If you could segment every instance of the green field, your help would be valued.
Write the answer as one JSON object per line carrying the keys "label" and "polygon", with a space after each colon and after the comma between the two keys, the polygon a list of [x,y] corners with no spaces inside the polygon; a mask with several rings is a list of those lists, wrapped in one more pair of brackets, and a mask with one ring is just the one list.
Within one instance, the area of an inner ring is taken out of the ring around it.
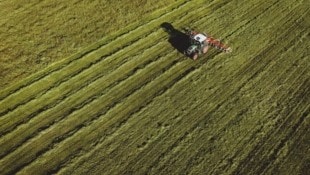
{"label": "green field", "polygon": [[[24,174],[28,175],[45,174],[177,174],[228,174],[245,175],[269,174],[310,175],[310,68],[310,36],[310,3],[305,0],[234,1],[222,0],[171,0],[155,2],[122,0],[117,2],[96,0],[40,1],[2,0],[0,4],[0,27],[0,67],[1,71],[0,110],[0,174]],[[168,23],[181,33],[183,27],[191,27],[220,39],[234,50],[230,53],[222,53],[213,48],[195,61],[186,57],[171,44],[171,36],[162,28],[162,23]]]}

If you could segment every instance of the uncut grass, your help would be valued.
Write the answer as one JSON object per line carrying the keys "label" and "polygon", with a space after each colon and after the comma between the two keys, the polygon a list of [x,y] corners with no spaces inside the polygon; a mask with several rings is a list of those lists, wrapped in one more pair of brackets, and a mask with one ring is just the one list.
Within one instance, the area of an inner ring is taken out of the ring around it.
{"label": "uncut grass", "polygon": [[156,2],[150,1],[131,1],[127,0],[115,1],[90,1],[92,0],[76,1],[72,0],[68,1],[62,1],[58,0],[54,1],[49,0],[45,1],[31,1],[27,2],[19,0],[8,1],[0,2],[0,8],[2,9],[0,23],[0,37],[1,41],[0,50],[0,87],[4,88],[10,84],[35,72],[45,67],[51,63],[64,58],[72,54],[90,44],[95,42],[110,33],[119,30],[125,26],[137,21],[136,17],[146,15],[156,10],[174,3],[174,0],[160,1]]}

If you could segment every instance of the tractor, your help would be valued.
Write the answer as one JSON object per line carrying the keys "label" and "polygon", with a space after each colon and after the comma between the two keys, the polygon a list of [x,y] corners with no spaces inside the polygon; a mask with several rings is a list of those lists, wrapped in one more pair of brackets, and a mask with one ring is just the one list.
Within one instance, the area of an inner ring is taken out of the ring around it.
{"label": "tractor", "polygon": [[199,55],[207,53],[208,50],[210,46],[212,46],[225,52],[230,52],[232,51],[230,47],[228,47],[222,43],[217,39],[212,38],[214,37],[210,37],[205,33],[199,33],[193,30],[188,29],[184,29],[186,30],[186,35],[188,35],[190,42],[190,46],[188,47],[184,53],[186,55],[190,57],[194,60],[198,60],[197,59]]}

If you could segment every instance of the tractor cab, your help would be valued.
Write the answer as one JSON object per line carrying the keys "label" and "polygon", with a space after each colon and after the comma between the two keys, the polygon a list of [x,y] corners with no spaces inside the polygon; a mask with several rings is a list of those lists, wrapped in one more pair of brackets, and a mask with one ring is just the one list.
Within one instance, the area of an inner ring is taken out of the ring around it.
{"label": "tractor cab", "polygon": [[207,36],[203,34],[199,33],[200,34],[197,34],[193,36],[192,37],[192,41],[197,42],[201,44],[205,43],[204,42],[207,38]]}
{"label": "tractor cab", "polygon": [[198,55],[203,54],[201,53],[206,53],[208,49],[207,35],[205,34],[199,33],[192,31],[191,31],[187,34],[189,34],[189,37],[191,45],[189,46],[185,52],[186,55],[192,57],[193,59],[197,59]]}

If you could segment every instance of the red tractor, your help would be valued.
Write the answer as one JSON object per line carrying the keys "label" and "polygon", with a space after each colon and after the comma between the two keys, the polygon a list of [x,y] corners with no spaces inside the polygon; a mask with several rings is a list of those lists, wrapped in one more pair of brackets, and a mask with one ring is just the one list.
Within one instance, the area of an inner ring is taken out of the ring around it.
{"label": "red tractor", "polygon": [[190,43],[190,45],[185,52],[185,54],[195,60],[199,57],[198,56],[202,54],[207,52],[210,46],[212,46],[225,52],[230,52],[233,50],[229,47],[228,47],[222,43],[217,39],[212,38],[214,37],[209,37],[207,34],[203,33],[199,33],[195,31],[186,29],[186,33],[189,37],[191,45]]}

